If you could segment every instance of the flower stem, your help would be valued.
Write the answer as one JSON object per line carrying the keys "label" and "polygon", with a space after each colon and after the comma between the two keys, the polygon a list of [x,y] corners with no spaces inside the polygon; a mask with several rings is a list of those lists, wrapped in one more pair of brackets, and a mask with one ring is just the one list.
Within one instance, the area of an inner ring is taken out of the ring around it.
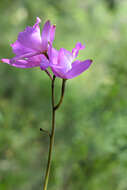
{"label": "flower stem", "polygon": [[62,83],[61,96],[59,103],[55,106],[55,110],[59,108],[63,100],[65,89],[66,79],[63,79]]}
{"label": "flower stem", "polygon": [[48,181],[49,177],[51,164],[52,154],[54,141],[55,127],[55,113],[57,109],[58,109],[62,102],[64,94],[65,86],[65,80],[63,79],[62,87],[61,92],[61,97],[59,102],[55,107],[55,97],[54,99],[55,92],[54,94],[55,89],[54,85],[55,79],[57,77],[53,76],[52,83],[52,127],[50,135],[49,133],[50,140],[49,151],[48,155],[48,159],[46,171],[44,182],[43,190],[47,190]]}
{"label": "flower stem", "polygon": [[50,78],[52,81],[53,79],[49,71],[47,70],[45,70],[46,73]]}

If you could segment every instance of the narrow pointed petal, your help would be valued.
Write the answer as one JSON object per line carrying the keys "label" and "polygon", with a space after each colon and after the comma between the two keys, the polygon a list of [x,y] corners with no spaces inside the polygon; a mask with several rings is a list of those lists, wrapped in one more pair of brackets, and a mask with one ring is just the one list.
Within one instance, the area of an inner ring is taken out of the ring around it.
{"label": "narrow pointed petal", "polygon": [[92,63],[92,60],[87,60],[83,61],[76,61],[72,63],[72,69],[67,72],[64,77],[67,79],[70,79],[75,77],[79,75],[83,72],[89,68]]}
{"label": "narrow pointed petal", "polygon": [[18,60],[17,62],[13,63],[12,64],[10,59],[2,59],[1,61],[4,63],[6,63],[12,66],[20,68],[24,68],[25,67],[26,69],[27,61],[23,60]]}
{"label": "narrow pointed petal", "polygon": [[27,53],[41,51],[42,49],[41,37],[40,32],[39,24],[41,21],[37,16],[36,22],[33,27],[28,26],[24,31],[19,33],[17,41],[15,43],[11,44],[13,51],[16,55],[21,55]]}
{"label": "narrow pointed petal", "polygon": [[25,53],[21,55],[18,55],[12,58],[11,60],[15,61],[20,60],[26,58],[28,59],[29,58],[33,57],[40,54],[37,52],[31,52],[29,53]]}
{"label": "narrow pointed petal", "polygon": [[75,59],[78,55],[80,49],[81,50],[85,48],[86,47],[79,42],[78,41],[75,47],[75,48],[72,49],[72,53]]}
{"label": "narrow pointed petal", "polygon": [[45,24],[42,31],[42,43],[43,51],[47,51],[48,47],[48,43],[50,38],[50,33],[51,25],[49,19]]}
{"label": "narrow pointed petal", "polygon": [[33,57],[26,60],[20,60],[20,59],[15,61],[12,57],[12,59],[2,59],[0,60],[4,63],[6,63],[12,66],[20,68],[26,68],[39,67],[40,65],[41,58],[39,54],[38,56],[33,56]]}
{"label": "narrow pointed petal", "polygon": [[18,60],[17,62],[9,64],[12,66],[19,68],[24,68],[22,69],[28,68],[39,67],[40,65],[40,64],[33,62],[32,62],[25,60]]}
{"label": "narrow pointed petal", "polygon": [[49,46],[49,42],[50,44],[51,46],[55,37],[55,32],[56,26],[55,25],[51,25],[49,19],[45,24],[42,31],[42,43],[43,51],[47,51]]}
{"label": "narrow pointed petal", "polygon": [[0,62],[10,64],[10,59],[9,59],[4,58],[0,60]]}
{"label": "narrow pointed petal", "polygon": [[50,37],[49,41],[52,46],[53,40],[54,42],[55,35],[56,25],[52,25],[50,31]]}

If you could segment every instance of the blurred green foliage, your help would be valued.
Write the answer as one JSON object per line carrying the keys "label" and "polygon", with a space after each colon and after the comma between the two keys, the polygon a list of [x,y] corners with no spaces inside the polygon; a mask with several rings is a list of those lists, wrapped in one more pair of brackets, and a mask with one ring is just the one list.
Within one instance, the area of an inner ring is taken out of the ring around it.
{"label": "blurred green foliage", "polygon": [[[127,190],[127,87],[127,27],[126,23],[127,19],[127,1],[81,0],[36,0],[38,1],[30,0],[0,0],[0,58],[13,56],[10,45],[9,44],[15,41],[19,32],[23,30],[28,25],[33,25],[37,15],[44,21],[49,18],[52,23],[57,25],[56,36],[54,44],[56,48],[64,47],[70,51],[78,40],[86,44],[86,49],[82,51],[79,57],[80,59],[93,58],[94,62],[90,69],[77,78],[68,81],[64,100],[63,104],[57,114],[57,121],[55,141],[55,146],[49,184],[49,190],[121,190]],[[0,190],[33,190],[42,189],[42,184],[47,160],[48,146],[48,137],[40,132],[38,128],[42,127],[48,130],[51,126],[51,91],[50,82],[47,76],[39,68],[22,70],[4,64],[0,64]],[[56,88],[57,101],[60,93],[60,80],[57,79]],[[108,6],[111,1],[115,4],[113,9]]]}

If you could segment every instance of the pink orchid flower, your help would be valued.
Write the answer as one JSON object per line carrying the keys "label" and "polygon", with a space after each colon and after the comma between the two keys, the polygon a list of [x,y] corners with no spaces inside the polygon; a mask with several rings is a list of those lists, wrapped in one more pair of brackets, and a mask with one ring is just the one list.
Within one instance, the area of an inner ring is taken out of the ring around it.
{"label": "pink orchid flower", "polygon": [[48,53],[49,57],[49,65],[53,72],[55,76],[65,79],[70,79],[75,77],[79,75],[83,72],[89,68],[92,62],[93,61],[89,59],[84,61],[80,61],[78,60],[74,61],[77,56],[78,56],[79,50],[81,50],[85,48],[79,41],[74,48],[73,47],[72,52],[65,50],[67,49],[62,48],[58,51],[56,50],[50,45]]}
{"label": "pink orchid flower", "polygon": [[48,67],[48,63],[49,63],[46,57],[49,45],[49,43],[52,44],[55,34],[55,30],[56,26],[50,24],[50,21],[47,21],[44,26],[42,32],[42,34],[40,34],[40,30],[39,23],[41,22],[40,18],[37,17],[36,22],[33,26],[33,27],[28,26],[24,31],[19,33],[17,41],[11,45],[13,51],[16,56],[14,58],[10,59],[1,59],[2,62],[9,64],[16,67],[23,68],[29,68],[36,67],[40,66],[40,62],[42,66],[43,64],[43,69],[45,69]]}
{"label": "pink orchid flower", "polygon": [[42,34],[40,34],[40,30],[39,23],[41,22],[40,18],[37,17],[36,22],[33,26],[33,27],[28,26],[24,31],[19,33],[17,41],[11,45],[13,51],[16,56],[11,59],[1,59],[1,61],[15,67],[24,68],[40,67],[42,70],[46,70],[47,74],[52,78],[50,74],[47,70],[48,67],[50,67],[55,76],[65,79],[70,79],[75,77],[79,75],[90,67],[92,60],[89,59],[84,61],[75,60],[75,59],[78,55],[79,51],[85,48],[79,41],[76,45],[72,50],[72,52],[67,51],[66,49],[62,48],[58,51],[52,47],[52,44],[55,36],[55,32],[56,26],[50,24],[50,21],[47,21],[44,25],[42,32]]}

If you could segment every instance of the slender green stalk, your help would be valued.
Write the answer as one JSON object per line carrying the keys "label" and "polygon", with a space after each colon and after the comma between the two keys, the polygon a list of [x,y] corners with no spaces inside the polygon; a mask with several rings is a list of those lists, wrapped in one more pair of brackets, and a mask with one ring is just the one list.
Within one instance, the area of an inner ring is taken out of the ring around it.
{"label": "slender green stalk", "polygon": [[54,141],[55,127],[55,113],[57,109],[58,109],[62,102],[64,94],[65,88],[65,80],[63,79],[62,87],[61,92],[61,97],[59,102],[55,107],[55,97],[54,99],[55,92],[54,94],[55,88],[54,86],[55,82],[55,76],[53,76],[52,83],[52,127],[50,135],[49,133],[50,141],[49,150],[48,159],[46,171],[44,182],[43,190],[47,190],[48,181],[49,177],[51,164],[52,154]]}
{"label": "slender green stalk", "polygon": [[66,79],[63,79],[62,83],[61,96],[59,103],[55,106],[55,110],[58,109],[61,104],[63,100],[65,89]]}

